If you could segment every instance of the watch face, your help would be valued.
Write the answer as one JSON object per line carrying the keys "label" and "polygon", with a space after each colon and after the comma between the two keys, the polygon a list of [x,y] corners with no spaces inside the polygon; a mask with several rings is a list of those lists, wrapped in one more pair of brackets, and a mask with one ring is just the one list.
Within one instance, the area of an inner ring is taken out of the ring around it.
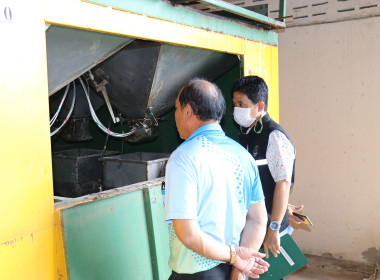
{"label": "watch face", "polygon": [[271,230],[275,231],[279,230],[280,226],[280,223],[276,221],[272,221],[270,224],[270,226],[269,226]]}

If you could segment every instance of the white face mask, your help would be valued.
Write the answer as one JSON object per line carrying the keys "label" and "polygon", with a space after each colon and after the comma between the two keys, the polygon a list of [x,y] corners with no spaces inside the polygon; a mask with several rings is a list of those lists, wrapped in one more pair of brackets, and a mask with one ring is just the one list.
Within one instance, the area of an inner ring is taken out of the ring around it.
{"label": "white face mask", "polygon": [[249,127],[256,121],[257,115],[253,118],[250,117],[250,113],[251,109],[257,106],[257,104],[250,108],[234,107],[234,119],[240,126],[245,127]]}

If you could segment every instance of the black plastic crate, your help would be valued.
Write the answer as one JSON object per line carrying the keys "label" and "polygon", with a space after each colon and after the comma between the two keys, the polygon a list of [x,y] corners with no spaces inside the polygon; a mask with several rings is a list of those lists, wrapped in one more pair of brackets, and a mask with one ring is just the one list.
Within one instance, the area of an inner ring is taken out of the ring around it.
{"label": "black plastic crate", "polygon": [[103,177],[103,164],[100,160],[102,156],[109,156],[119,154],[115,151],[108,151],[88,149],[74,149],[65,151],[55,152],[52,155],[54,193],[56,196],[69,197],[77,197],[92,193],[99,191],[102,185]]}
{"label": "black plastic crate", "polygon": [[125,186],[144,181],[155,179],[164,176],[166,164],[170,154],[164,153],[158,153],[139,152],[135,153],[125,154],[115,156],[105,157],[102,160],[104,163],[103,175],[104,173],[104,189],[110,189]]}

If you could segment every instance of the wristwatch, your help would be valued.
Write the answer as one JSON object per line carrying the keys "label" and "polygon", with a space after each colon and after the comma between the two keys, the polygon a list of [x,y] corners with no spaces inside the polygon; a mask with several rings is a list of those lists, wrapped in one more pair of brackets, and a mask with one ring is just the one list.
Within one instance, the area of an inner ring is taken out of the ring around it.
{"label": "wristwatch", "polygon": [[278,231],[280,228],[280,223],[276,221],[271,221],[269,227],[272,231]]}

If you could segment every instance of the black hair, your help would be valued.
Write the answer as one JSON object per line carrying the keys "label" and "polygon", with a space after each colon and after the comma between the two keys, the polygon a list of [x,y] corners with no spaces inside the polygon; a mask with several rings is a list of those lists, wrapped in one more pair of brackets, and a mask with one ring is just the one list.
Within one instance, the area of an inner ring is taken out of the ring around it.
{"label": "black hair", "polygon": [[186,83],[182,89],[178,99],[182,109],[188,104],[189,104],[194,112],[195,115],[202,121],[206,121],[211,120],[220,121],[224,115],[226,106],[224,98],[219,88],[214,84],[208,81],[203,79],[195,78]]}
{"label": "black hair", "polygon": [[267,111],[268,103],[268,88],[266,83],[261,77],[255,76],[248,76],[240,78],[233,83],[231,91],[232,96],[234,92],[239,92],[246,95],[254,104],[256,104],[261,101],[265,104],[264,110]]}

